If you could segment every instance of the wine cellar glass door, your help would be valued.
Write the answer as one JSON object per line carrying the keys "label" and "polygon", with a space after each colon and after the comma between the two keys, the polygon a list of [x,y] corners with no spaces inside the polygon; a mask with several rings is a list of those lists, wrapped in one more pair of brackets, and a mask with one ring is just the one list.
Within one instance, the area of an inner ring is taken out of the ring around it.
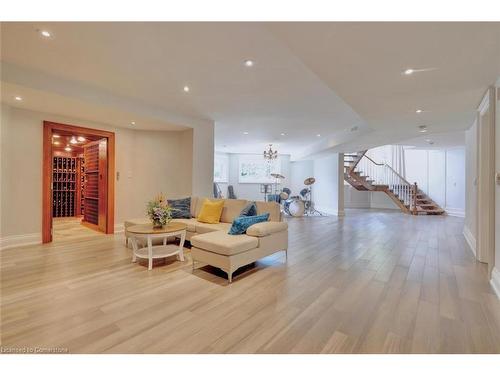
{"label": "wine cellar glass door", "polygon": [[83,222],[90,224],[102,232],[106,232],[107,185],[107,139],[101,139],[84,145],[84,163],[85,167],[84,174],[84,197],[83,201],[84,207],[84,213]]}

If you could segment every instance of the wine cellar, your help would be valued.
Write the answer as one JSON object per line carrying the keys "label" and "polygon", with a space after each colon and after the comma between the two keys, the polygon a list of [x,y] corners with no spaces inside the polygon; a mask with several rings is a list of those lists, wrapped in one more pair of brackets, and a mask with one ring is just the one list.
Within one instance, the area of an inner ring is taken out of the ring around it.
{"label": "wine cellar", "polygon": [[61,157],[53,156],[53,174],[52,183],[53,205],[53,217],[69,217],[84,215],[84,209],[83,200],[85,195],[84,192],[84,159],[81,157]]}
{"label": "wine cellar", "polygon": [[[114,186],[113,182],[114,168],[114,133],[100,130],[44,121],[43,195],[42,240],[45,244],[53,240],[66,239],[75,236],[82,236],[93,235],[94,232],[113,233],[114,229]],[[109,160],[110,156],[113,161],[109,169]],[[110,143],[112,148],[107,148]]]}

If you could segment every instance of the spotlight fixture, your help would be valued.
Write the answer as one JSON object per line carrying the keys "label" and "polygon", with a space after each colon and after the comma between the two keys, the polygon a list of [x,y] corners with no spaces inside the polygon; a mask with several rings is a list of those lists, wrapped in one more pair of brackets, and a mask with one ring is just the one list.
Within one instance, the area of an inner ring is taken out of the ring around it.
{"label": "spotlight fixture", "polygon": [[321,134],[317,134],[316,137],[321,137]]}
{"label": "spotlight fixture", "polygon": [[349,129],[351,130],[349,131],[354,132],[358,130],[358,126],[353,126],[353,127]]}
{"label": "spotlight fixture", "polygon": [[419,132],[424,133],[428,132],[427,131],[427,126],[423,125],[422,125],[417,128],[419,128]]}
{"label": "spotlight fixture", "polygon": [[437,69],[432,67],[430,68],[422,68],[418,69],[410,68],[407,69],[402,72],[403,75],[407,75],[408,76],[414,74],[414,73],[425,72],[436,70]]}
{"label": "spotlight fixture", "polygon": [[16,96],[13,98],[17,101],[22,101],[23,100],[21,96]]}
{"label": "spotlight fixture", "polygon": [[77,144],[78,142],[76,138],[74,137],[73,137],[70,139],[70,143],[73,144]]}
{"label": "spotlight fixture", "polygon": [[189,86],[184,86],[183,89],[184,93],[185,91],[186,93],[190,91],[190,90]]}
{"label": "spotlight fixture", "polygon": [[53,144],[56,145],[60,145],[60,142],[58,141],[54,141]]}
{"label": "spotlight fixture", "polygon": [[254,61],[249,59],[244,61],[244,65],[247,67],[252,67],[254,65]]}
{"label": "spotlight fixture", "polygon": [[415,112],[418,114],[422,113],[424,111],[421,109],[417,109]]}
{"label": "spotlight fixture", "polygon": [[250,133],[246,131],[242,133],[245,135],[248,135]]}
{"label": "spotlight fixture", "polygon": [[435,142],[430,139],[426,139],[426,142],[431,145],[435,144],[433,143]]}
{"label": "spotlight fixture", "polygon": [[286,133],[282,133],[279,135],[284,136],[286,135]]}
{"label": "spotlight fixture", "polygon": [[136,124],[136,122],[135,121],[131,121],[131,124],[132,126]]}
{"label": "spotlight fixture", "polygon": [[64,150],[68,152],[70,152],[72,150],[71,147],[67,146],[66,146]]}
{"label": "spotlight fixture", "polygon": [[84,138],[86,137],[80,136],[76,139],[80,142],[85,142],[86,139]]}
{"label": "spotlight fixture", "polygon": [[60,135],[56,134],[53,134],[53,138],[60,138]]}
{"label": "spotlight fixture", "polygon": [[49,31],[45,30],[40,30],[40,34],[44,37],[46,38],[50,38],[52,35]]}

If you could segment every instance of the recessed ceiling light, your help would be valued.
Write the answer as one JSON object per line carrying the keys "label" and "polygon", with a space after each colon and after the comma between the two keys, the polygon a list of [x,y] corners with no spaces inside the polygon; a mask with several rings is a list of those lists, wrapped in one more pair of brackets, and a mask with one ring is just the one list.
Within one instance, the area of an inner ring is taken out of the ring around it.
{"label": "recessed ceiling light", "polygon": [[53,137],[56,138],[60,138],[60,135],[56,134],[53,134]]}
{"label": "recessed ceiling light", "polygon": [[415,71],[414,69],[408,68],[410,69],[406,69],[403,73],[405,75],[410,75],[414,73]]}
{"label": "recessed ceiling light", "polygon": [[418,114],[423,112],[423,110],[421,109],[417,109],[415,112]]}
{"label": "recessed ceiling light", "polygon": [[287,134],[285,133],[281,133],[281,136],[285,136]]}
{"label": "recessed ceiling light", "polygon": [[58,141],[54,141],[53,143],[54,145],[58,145],[61,143]]}
{"label": "recessed ceiling light", "polygon": [[131,125],[135,125],[137,123],[135,121],[131,121]]}
{"label": "recessed ceiling light", "polygon": [[18,96],[16,96],[13,98],[17,101],[22,101],[23,100],[22,97]]}
{"label": "recessed ceiling light", "polygon": [[424,133],[428,132],[427,131],[427,126],[423,125],[422,125],[417,128],[419,128],[419,132]]}
{"label": "recessed ceiling light", "polygon": [[73,137],[70,139],[70,143],[73,144],[77,144],[78,142],[76,138],[74,137]]}
{"label": "recessed ceiling light", "polygon": [[321,134],[317,134],[316,137],[321,137]]}
{"label": "recessed ceiling light", "polygon": [[430,139],[426,139],[426,142],[431,145],[435,144],[433,143],[435,142]]}
{"label": "recessed ceiling light", "polygon": [[65,151],[69,151],[68,152],[72,150],[71,147],[67,146],[65,147]]}
{"label": "recessed ceiling light", "polygon": [[245,135],[248,135],[250,133],[246,131],[242,133]]}
{"label": "recessed ceiling light", "polygon": [[254,61],[249,59],[244,61],[244,65],[247,67],[252,67],[254,65]]}
{"label": "recessed ceiling light", "polygon": [[50,38],[52,35],[49,31],[45,30],[40,30],[40,33],[43,37]]}
{"label": "recessed ceiling light", "polygon": [[81,136],[80,136],[76,139],[80,142],[84,142],[86,140],[85,137]]}
{"label": "recessed ceiling light", "polygon": [[186,93],[190,91],[190,90],[189,86],[184,86],[183,89],[184,93],[185,91]]}

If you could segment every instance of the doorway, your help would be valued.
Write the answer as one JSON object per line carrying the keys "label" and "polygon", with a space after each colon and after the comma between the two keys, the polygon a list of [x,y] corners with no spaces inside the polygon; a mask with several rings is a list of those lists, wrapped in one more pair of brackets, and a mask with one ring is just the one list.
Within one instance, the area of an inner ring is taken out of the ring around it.
{"label": "doorway", "polygon": [[115,141],[113,132],[99,130],[70,125],[44,121],[43,140],[43,180],[42,237],[43,243],[51,242],[57,230],[56,239],[77,238],[97,232],[109,234],[114,233],[114,151]]}

